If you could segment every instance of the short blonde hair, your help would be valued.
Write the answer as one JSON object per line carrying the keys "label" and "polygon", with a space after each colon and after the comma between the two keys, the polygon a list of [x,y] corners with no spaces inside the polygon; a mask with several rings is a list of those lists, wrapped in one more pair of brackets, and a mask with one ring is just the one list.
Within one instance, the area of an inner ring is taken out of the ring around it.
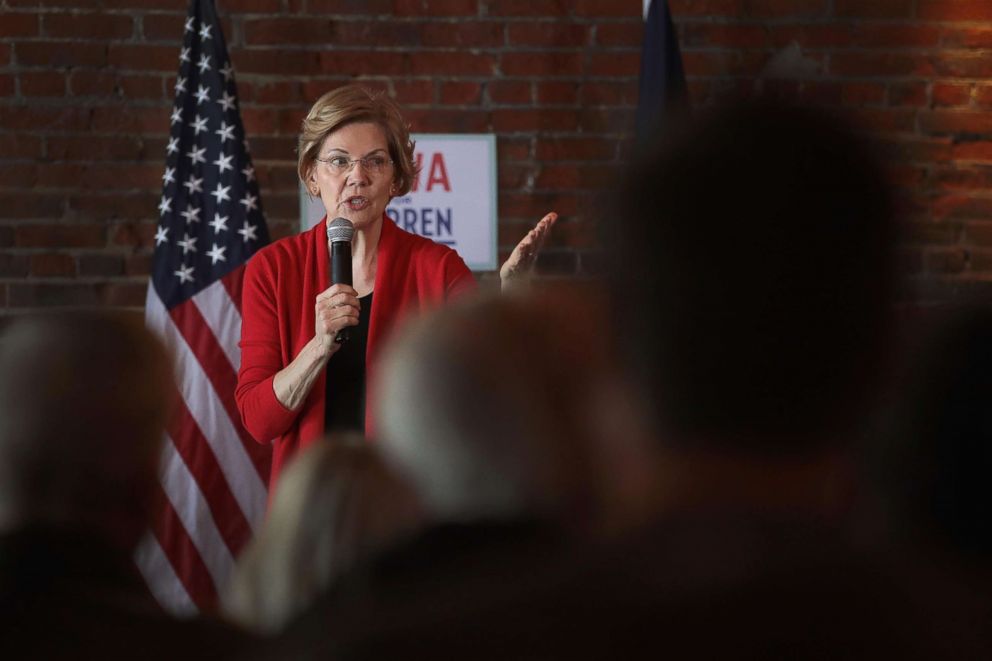
{"label": "short blonde hair", "polygon": [[409,192],[419,169],[414,162],[414,141],[410,138],[409,127],[405,122],[399,105],[384,93],[371,90],[359,85],[348,85],[330,91],[317,100],[302,123],[298,146],[298,175],[305,188],[309,189],[307,180],[316,164],[316,159],[323,142],[330,134],[348,124],[359,122],[370,122],[379,125],[386,135],[389,153],[395,168],[394,175],[395,195],[404,195]]}

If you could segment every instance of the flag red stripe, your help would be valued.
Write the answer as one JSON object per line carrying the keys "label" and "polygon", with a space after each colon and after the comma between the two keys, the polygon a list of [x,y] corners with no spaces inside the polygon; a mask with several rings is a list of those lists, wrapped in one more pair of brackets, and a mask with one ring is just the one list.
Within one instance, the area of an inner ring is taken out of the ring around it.
{"label": "flag red stripe", "polygon": [[243,283],[244,266],[243,264],[220,279],[223,284],[240,315],[241,313],[241,306]]}
{"label": "flag red stripe", "polygon": [[168,313],[202,367],[219,399],[222,403],[251,461],[254,465],[263,483],[268,484],[271,461],[271,450],[255,441],[242,426],[234,395],[237,381],[236,374],[230,364],[222,348],[192,299],[173,307]]}
{"label": "flag red stripe", "polygon": [[218,602],[218,592],[209,572],[192,540],[171,503],[159,484],[156,495],[159,515],[156,520],[153,531],[166,556],[190,597],[201,611],[213,610]]}
{"label": "flag red stripe", "polygon": [[223,538],[232,555],[236,557],[251,536],[251,527],[230,489],[216,457],[202,431],[177,393],[178,407],[169,423],[168,432],[178,453],[188,467],[204,497],[218,531]]}

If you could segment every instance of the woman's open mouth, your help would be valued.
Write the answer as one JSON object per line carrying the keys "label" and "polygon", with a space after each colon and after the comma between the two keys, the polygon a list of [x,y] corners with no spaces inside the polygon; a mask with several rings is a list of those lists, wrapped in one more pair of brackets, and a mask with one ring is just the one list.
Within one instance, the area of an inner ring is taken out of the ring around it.
{"label": "woman's open mouth", "polygon": [[346,199],[344,203],[345,207],[352,211],[359,211],[364,209],[371,204],[368,198],[361,196],[355,196]]}

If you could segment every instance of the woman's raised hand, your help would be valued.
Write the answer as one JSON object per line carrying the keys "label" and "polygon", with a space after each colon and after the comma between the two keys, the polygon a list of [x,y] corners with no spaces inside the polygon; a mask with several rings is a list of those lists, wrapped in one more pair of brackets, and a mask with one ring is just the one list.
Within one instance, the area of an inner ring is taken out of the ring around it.
{"label": "woman's raised hand", "polygon": [[501,267],[500,274],[502,289],[505,289],[516,282],[523,281],[532,271],[540,251],[551,229],[558,217],[558,213],[550,212],[541,219],[533,229],[521,240]]}

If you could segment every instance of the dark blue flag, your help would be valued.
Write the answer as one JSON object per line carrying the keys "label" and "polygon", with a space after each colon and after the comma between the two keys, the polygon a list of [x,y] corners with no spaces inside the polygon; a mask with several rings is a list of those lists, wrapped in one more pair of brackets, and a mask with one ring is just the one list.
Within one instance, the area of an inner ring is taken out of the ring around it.
{"label": "dark blue flag", "polygon": [[686,102],[687,98],[685,77],[677,37],[666,0],[650,0],[645,22],[645,27],[642,47],[639,86],[639,102],[637,112],[637,135],[641,143],[656,131],[665,112]]}

